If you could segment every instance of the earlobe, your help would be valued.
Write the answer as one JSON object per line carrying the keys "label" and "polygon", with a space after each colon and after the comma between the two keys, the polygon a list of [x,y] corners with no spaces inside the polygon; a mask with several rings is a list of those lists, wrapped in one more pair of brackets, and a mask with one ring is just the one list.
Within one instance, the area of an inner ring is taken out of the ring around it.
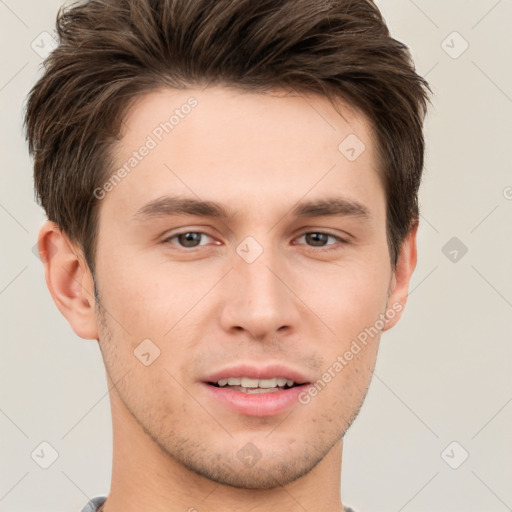
{"label": "earlobe", "polygon": [[417,261],[417,248],[416,239],[418,226],[418,222],[416,222],[404,240],[401,247],[396,267],[391,278],[390,291],[387,303],[387,311],[393,311],[393,316],[389,315],[388,319],[383,330],[384,331],[389,329],[397,323],[401,316],[406,303],[409,291],[409,286]]}
{"label": "earlobe", "polygon": [[44,224],[39,233],[38,242],[38,249],[44,267],[47,286],[58,309],[65,316],[75,333],[82,338],[89,339],[97,339],[98,335],[96,326],[94,284],[90,270],[81,252],[58,227],[54,222],[49,221]]}

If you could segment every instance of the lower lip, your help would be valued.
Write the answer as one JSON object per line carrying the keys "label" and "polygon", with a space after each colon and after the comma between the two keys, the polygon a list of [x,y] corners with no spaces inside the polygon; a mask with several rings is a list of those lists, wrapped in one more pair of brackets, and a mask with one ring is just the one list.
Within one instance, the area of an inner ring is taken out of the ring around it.
{"label": "lower lip", "polygon": [[307,384],[297,386],[276,392],[260,393],[247,393],[227,388],[216,387],[206,383],[202,383],[205,388],[207,393],[212,397],[234,411],[238,413],[250,416],[256,416],[263,417],[276,415],[285,411],[298,402],[298,395],[307,388]]}

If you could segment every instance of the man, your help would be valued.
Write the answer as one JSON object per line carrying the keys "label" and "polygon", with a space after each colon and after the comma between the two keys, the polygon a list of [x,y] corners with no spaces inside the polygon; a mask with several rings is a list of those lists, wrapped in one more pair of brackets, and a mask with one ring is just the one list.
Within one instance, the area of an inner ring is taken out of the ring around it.
{"label": "man", "polygon": [[36,193],[49,218],[38,236],[47,284],[55,303],[79,337],[97,340],[104,360],[110,394],[114,436],[112,481],[109,496],[92,499],[83,511],[322,511],[343,512],[340,489],[343,438],[363,403],[374,368],[381,333],[396,324],[402,314],[416,261],[417,199],[424,157],[422,126],[428,100],[428,84],[416,74],[407,47],[392,38],[376,6],[368,0],[99,0],[80,3],[58,14],[59,46],[45,63],[45,73],[29,94],[26,116],[27,136],[33,157]]}

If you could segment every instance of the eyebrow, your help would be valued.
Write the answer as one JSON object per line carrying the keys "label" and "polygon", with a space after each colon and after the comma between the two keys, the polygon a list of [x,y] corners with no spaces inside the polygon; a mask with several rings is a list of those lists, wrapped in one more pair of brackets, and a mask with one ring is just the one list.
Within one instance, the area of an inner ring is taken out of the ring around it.
{"label": "eyebrow", "polygon": [[[221,219],[233,219],[237,213],[217,202],[190,198],[184,198],[169,196],[165,196],[156,199],[142,206],[132,217],[138,221],[143,221],[175,215],[191,215]],[[341,197],[331,197],[322,199],[300,202],[291,210],[290,214],[297,218],[324,216],[349,216],[358,217],[369,220],[371,216],[369,209],[361,203]]]}
{"label": "eyebrow", "polygon": [[362,204],[354,201],[343,198],[335,197],[304,202],[297,204],[290,214],[298,218],[322,216],[350,216],[359,217],[370,220],[371,216],[369,209]]}

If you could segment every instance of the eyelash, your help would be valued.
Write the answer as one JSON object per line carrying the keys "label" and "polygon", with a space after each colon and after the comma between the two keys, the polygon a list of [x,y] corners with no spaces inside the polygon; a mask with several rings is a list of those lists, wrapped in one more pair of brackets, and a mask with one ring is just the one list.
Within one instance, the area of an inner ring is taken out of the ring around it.
{"label": "eyelash", "polygon": [[[341,248],[337,245],[345,245],[349,243],[348,241],[336,235],[327,232],[319,231],[309,231],[301,234],[298,238],[301,238],[306,235],[311,234],[315,234],[326,235],[337,240],[338,244],[329,244],[331,245],[325,246],[313,246],[309,245],[308,247],[313,249],[317,249],[324,252],[335,250]],[[170,241],[175,238],[184,235],[191,233],[199,234],[209,236],[207,237],[214,238],[206,233],[198,231],[183,231],[185,232],[176,233],[162,241],[164,243],[172,245]],[[181,246],[178,248],[183,249],[187,252],[191,252],[205,246],[200,244],[199,246],[188,248]]]}

